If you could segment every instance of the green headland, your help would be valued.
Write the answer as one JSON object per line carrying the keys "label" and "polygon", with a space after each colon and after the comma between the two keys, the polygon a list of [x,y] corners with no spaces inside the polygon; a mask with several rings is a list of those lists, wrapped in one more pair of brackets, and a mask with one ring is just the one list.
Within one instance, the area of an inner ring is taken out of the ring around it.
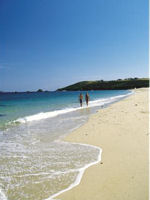
{"label": "green headland", "polygon": [[58,91],[65,91],[63,90],[70,91],[76,91],[81,90],[79,91],[94,90],[115,90],[128,89],[132,89],[144,87],[149,87],[149,78],[129,78],[127,79],[122,79],[107,81],[102,80],[92,81],[82,81],[68,86],[63,88],[59,88]]}

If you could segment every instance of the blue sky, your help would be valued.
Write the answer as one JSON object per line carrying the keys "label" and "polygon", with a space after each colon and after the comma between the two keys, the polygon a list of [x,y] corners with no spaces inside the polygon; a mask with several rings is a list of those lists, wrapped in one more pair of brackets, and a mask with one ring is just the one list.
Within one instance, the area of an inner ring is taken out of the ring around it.
{"label": "blue sky", "polygon": [[17,91],[36,90],[40,88],[48,90],[53,90],[83,80],[111,80],[120,78],[137,77],[148,77],[148,0],[0,0],[0,90],[5,91]]}

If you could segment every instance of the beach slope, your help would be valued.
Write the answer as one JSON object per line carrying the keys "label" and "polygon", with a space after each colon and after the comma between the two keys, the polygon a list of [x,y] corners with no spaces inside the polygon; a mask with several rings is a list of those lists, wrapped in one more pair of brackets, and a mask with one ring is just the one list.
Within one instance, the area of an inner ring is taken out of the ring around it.
{"label": "beach slope", "polygon": [[67,200],[148,200],[148,141],[149,137],[148,122],[148,89],[143,88],[141,89],[137,89],[133,95],[106,108],[100,110],[95,115],[91,116],[87,123],[66,137],[66,141],[84,143],[94,145],[102,148],[102,158],[101,162],[91,167],[86,170],[79,185],[57,197],[56,199]]}

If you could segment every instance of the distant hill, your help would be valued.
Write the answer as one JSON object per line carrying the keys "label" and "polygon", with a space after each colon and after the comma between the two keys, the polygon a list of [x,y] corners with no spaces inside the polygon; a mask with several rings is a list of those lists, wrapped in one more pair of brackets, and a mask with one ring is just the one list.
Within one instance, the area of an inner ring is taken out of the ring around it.
{"label": "distant hill", "polygon": [[6,94],[12,93],[10,94],[15,94],[28,93],[26,94],[35,93],[45,93],[50,92],[52,91],[45,90],[45,91],[41,89],[36,90],[38,91],[24,91],[20,92],[16,91],[12,92],[6,91],[8,92],[0,91],[0,94],[5,94],[8,93]]}
{"label": "distant hill", "polygon": [[145,87],[149,87],[149,79],[147,78],[129,78],[127,79],[122,79],[107,81],[102,80],[94,81],[84,81],[73,84],[63,88],[59,88],[58,91],[64,91],[62,90],[71,91],[94,90],[116,90],[127,89],[131,89]]}

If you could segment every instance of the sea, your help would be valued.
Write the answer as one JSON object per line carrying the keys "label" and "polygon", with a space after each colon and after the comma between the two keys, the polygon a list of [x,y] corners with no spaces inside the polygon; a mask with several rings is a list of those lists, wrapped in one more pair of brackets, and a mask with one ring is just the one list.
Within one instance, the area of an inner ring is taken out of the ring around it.
{"label": "sea", "polygon": [[[80,91],[66,91],[23,93],[1,93],[0,96],[0,200],[50,200],[54,198],[59,194],[70,189],[79,184],[85,169],[94,164],[100,162],[101,158],[102,150],[101,148],[90,145],[71,143],[66,142],[62,139],[74,130],[81,126],[88,120],[89,116],[95,113],[100,109],[103,109],[111,104],[121,100],[132,94],[132,92],[128,90],[106,90],[102,91],[88,91],[90,97],[89,106],[86,106],[85,99],[83,102],[83,106],[81,109],[79,102],[79,97]],[[86,91],[81,93],[85,96]]]}

